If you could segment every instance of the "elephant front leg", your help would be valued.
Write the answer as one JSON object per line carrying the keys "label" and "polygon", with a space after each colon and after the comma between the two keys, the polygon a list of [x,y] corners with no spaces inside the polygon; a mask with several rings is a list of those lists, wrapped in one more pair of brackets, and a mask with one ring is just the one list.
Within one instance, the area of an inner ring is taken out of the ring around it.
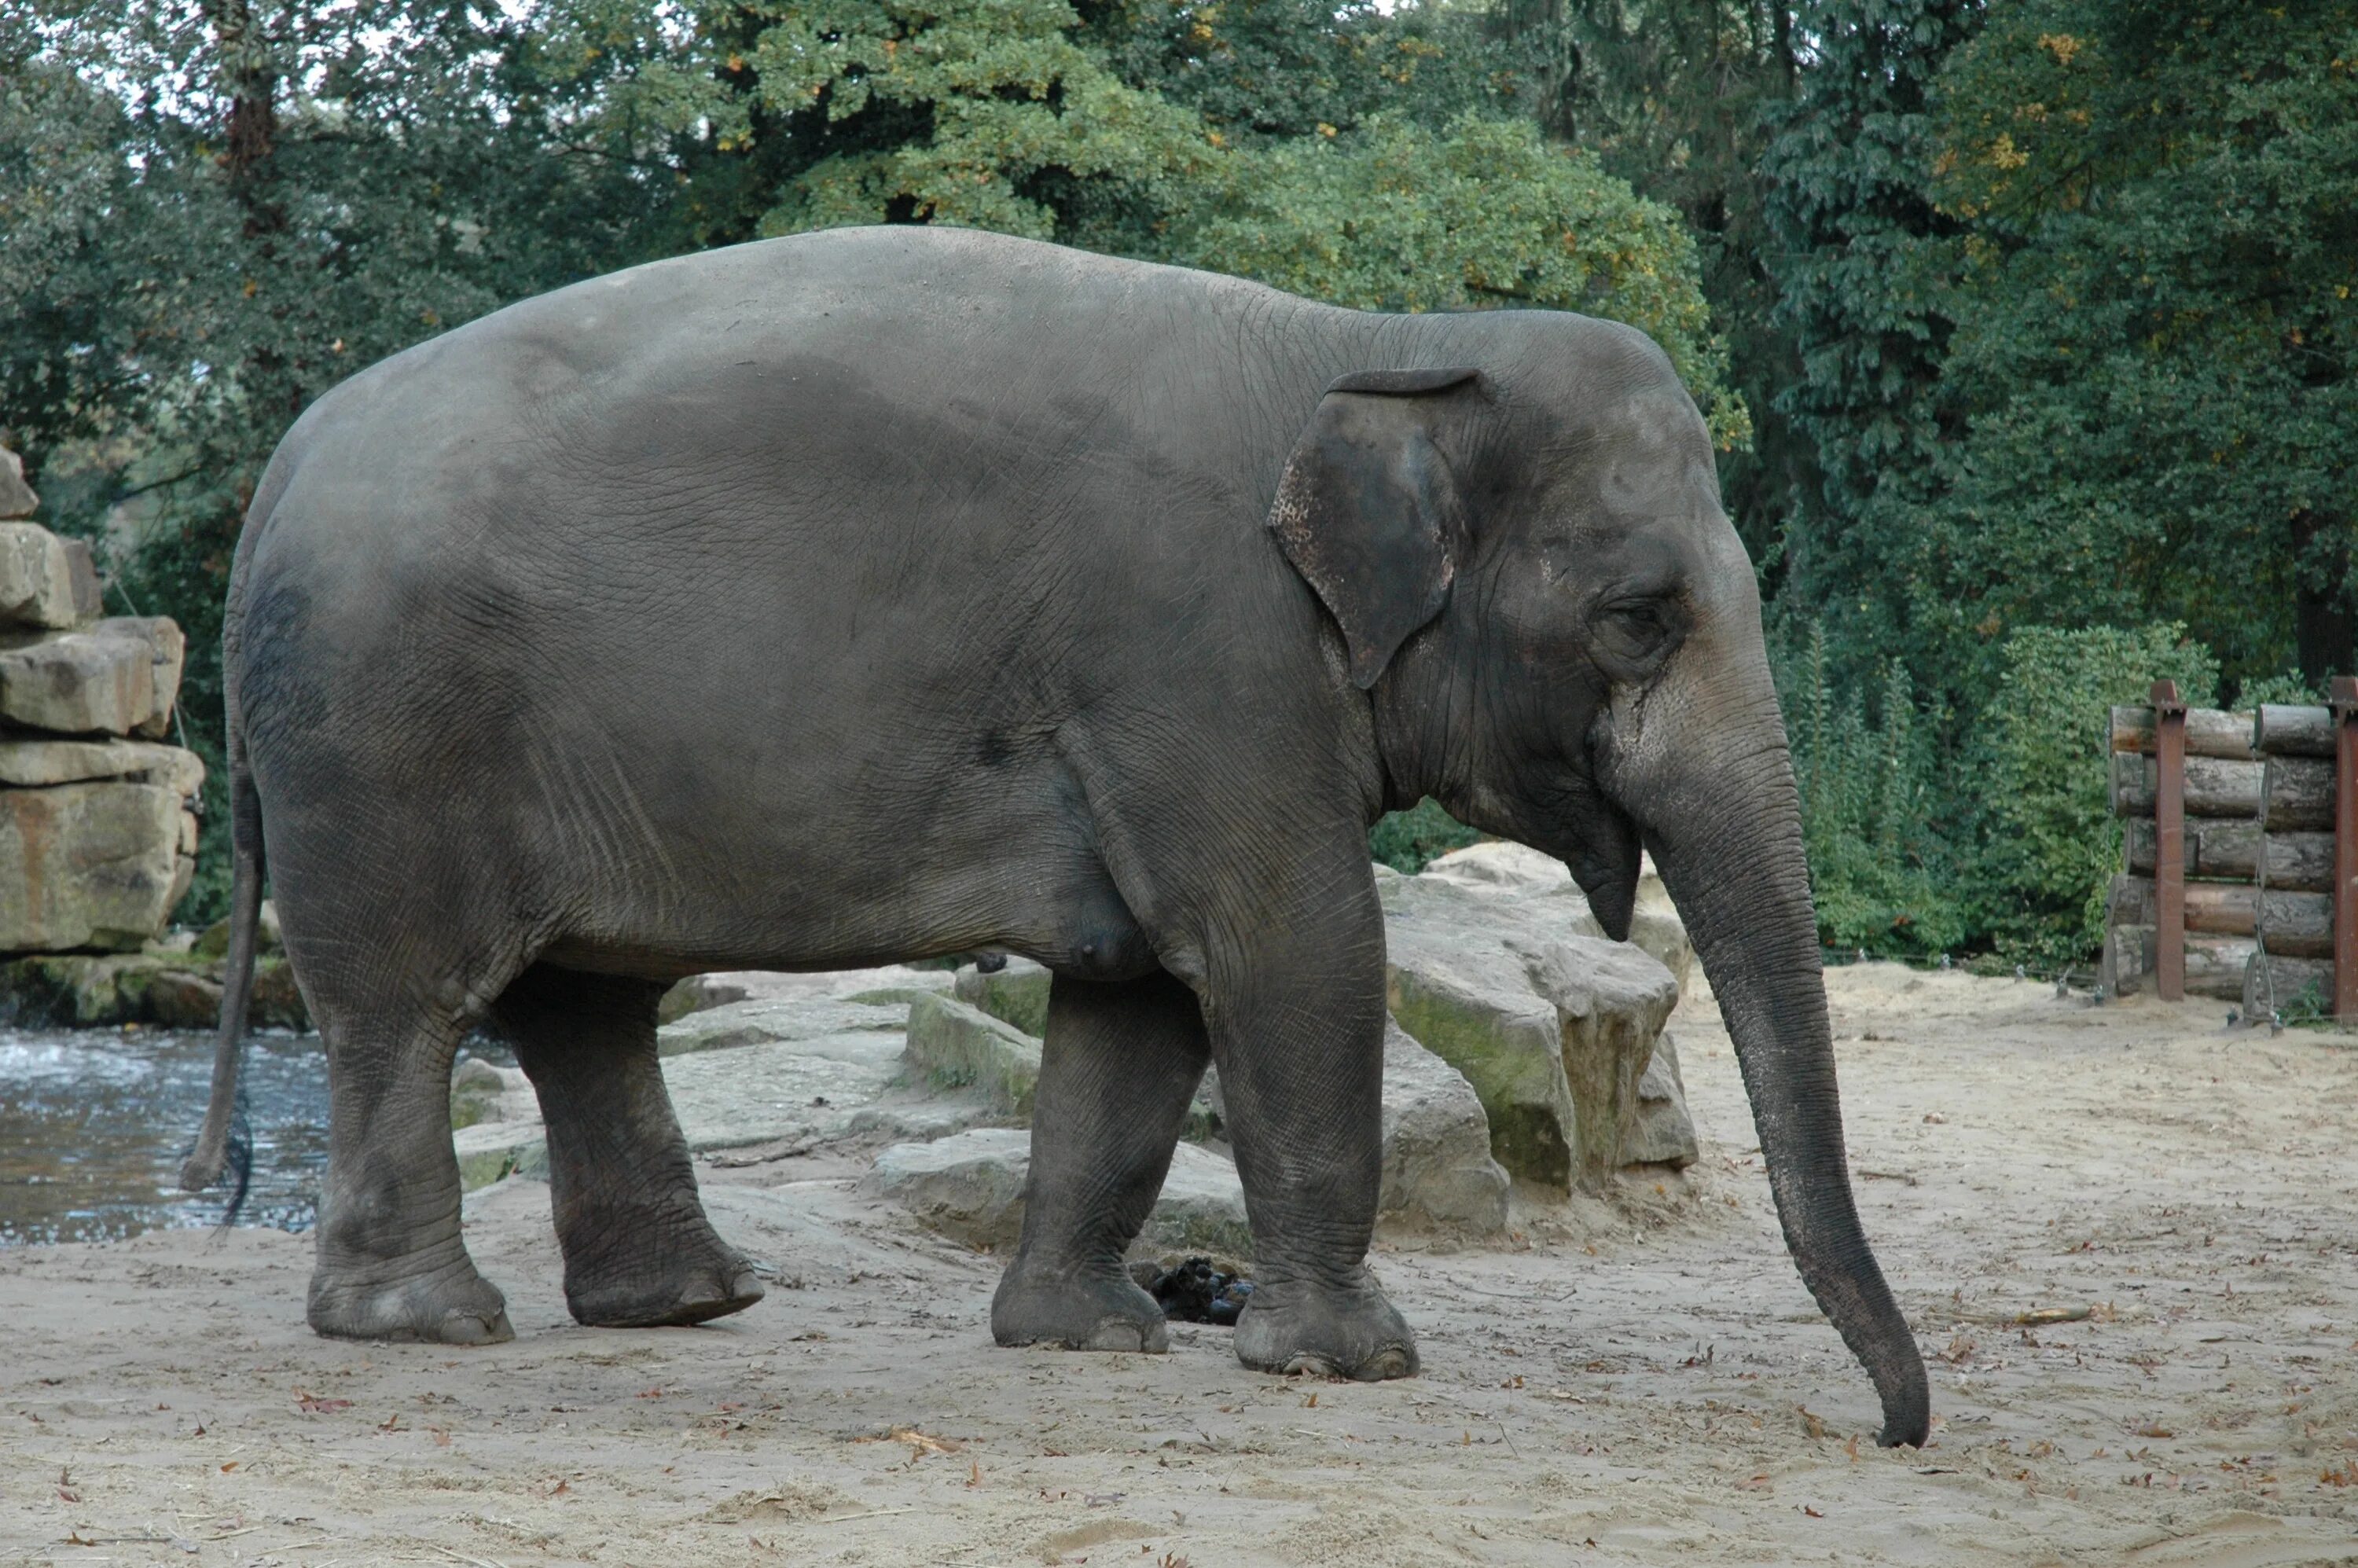
{"label": "elephant front leg", "polygon": [[655,1033],[661,985],[536,965],[514,982],[493,1009],[493,1021],[536,1090],[546,1128],[554,1217],[566,1265],[565,1288],[568,1307],[579,1322],[598,1326],[646,1326],[692,1324],[742,1310],[765,1294],[749,1261],[713,1231],[701,1206],[688,1153],[662,1079]]}
{"label": "elephant front leg", "polygon": [[1236,1330],[1235,1350],[1245,1366],[1279,1374],[1303,1372],[1368,1380],[1412,1376],[1419,1365],[1413,1335],[1365,1266],[1380,1191],[1383,1003],[1381,918],[1371,886],[1333,901],[1347,912],[1338,925],[1334,909],[1228,944],[1206,964],[1205,1009],[1254,1238],[1257,1283]]}
{"label": "elephant front leg", "polygon": [[1021,1244],[993,1299],[992,1329],[1000,1345],[1054,1344],[1075,1349],[1165,1351],[1169,1341],[1162,1309],[1127,1276],[1123,1259],[1158,1197],[1184,1116],[1208,1058],[1203,1022],[1194,993],[1160,972],[1134,982],[1096,983],[1059,978],[1053,983],[1033,1126],[1033,1149]]}

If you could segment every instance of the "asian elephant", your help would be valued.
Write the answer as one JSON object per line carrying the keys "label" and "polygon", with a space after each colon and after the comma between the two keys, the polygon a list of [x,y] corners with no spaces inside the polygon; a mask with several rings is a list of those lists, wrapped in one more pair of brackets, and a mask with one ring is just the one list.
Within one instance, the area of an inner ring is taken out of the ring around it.
{"label": "asian elephant", "polygon": [[691,1323],[750,1305],[762,1286],[708,1225],[656,1064],[655,1003],[668,982],[700,970],[838,968],[988,947],[1031,955],[1054,971],[1025,1222],[991,1311],[1000,1343],[1161,1350],[1163,1315],[1123,1271],[1207,1060],[1217,1064],[1256,1241],[1259,1287],[1235,1334],[1246,1365],[1380,1378],[1416,1370],[1412,1335],[1364,1267],[1378,1199],[1385,939],[1366,835],[1377,815],[1432,795],[1466,823],[1563,858],[1608,931],[1626,934],[1643,845],[1683,914],[1732,1033],[1791,1257],[1881,1394],[1887,1444],[1926,1437],[1927,1379],[1854,1209],[1796,799],[1749,563],[1720,505],[1706,428],[1659,348],[1630,328],[1552,311],[1393,316],[1332,308],[1238,280],[971,232],[892,226],[783,238],[638,267],[525,301],[398,354],[334,388],[297,421],[259,483],[233,566],[224,636],[235,863],[231,980],[211,1110],[183,1180],[201,1187],[222,1173],[263,875],[328,1055],[332,1115],[308,1316],[323,1335],[471,1342],[507,1336],[503,1300],[466,1255],[446,1094],[457,1046],[479,1024],[508,1039],[544,1107],[568,1305],[585,1324]]}

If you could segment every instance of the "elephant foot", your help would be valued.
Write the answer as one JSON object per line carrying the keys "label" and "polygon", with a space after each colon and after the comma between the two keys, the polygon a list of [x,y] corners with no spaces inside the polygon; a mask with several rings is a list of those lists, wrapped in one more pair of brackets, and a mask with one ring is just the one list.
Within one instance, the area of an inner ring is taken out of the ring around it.
{"label": "elephant foot", "polygon": [[1168,1328],[1161,1305],[1125,1275],[1079,1276],[1028,1269],[1020,1258],[1007,1271],[995,1293],[990,1318],[994,1338],[1002,1346],[1044,1345],[1082,1351],[1166,1353],[1169,1346]]}
{"label": "elephant foot", "polygon": [[307,1320],[315,1332],[326,1337],[455,1345],[485,1345],[505,1342],[514,1337],[501,1292],[482,1278],[462,1254],[455,1263],[445,1261],[427,1271],[389,1279],[384,1270],[341,1271],[324,1264],[315,1271],[308,1292]]}
{"label": "elephant foot", "polygon": [[1353,1284],[1342,1289],[1299,1282],[1260,1282],[1238,1319],[1235,1343],[1238,1358],[1249,1368],[1283,1375],[1303,1374],[1370,1381],[1414,1376],[1420,1368],[1412,1332],[1371,1279],[1361,1270]]}
{"label": "elephant foot", "polygon": [[584,1271],[568,1268],[566,1289],[568,1308],[577,1321],[587,1326],[635,1327],[689,1325],[740,1312],[763,1300],[766,1292],[750,1260],[712,1235],[705,1245],[684,1250],[675,1245],[642,1251],[625,1267]]}

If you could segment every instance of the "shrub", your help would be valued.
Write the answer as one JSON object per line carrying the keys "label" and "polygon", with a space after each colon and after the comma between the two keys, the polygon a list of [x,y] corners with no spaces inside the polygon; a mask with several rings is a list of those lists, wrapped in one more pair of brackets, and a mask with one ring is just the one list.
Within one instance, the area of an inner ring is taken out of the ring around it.
{"label": "shrub", "polygon": [[1405,874],[1416,874],[1433,859],[1477,841],[1479,834],[1451,817],[1436,801],[1427,796],[1410,810],[1387,814],[1369,832],[1369,848],[1373,859]]}
{"label": "shrub", "polygon": [[2190,706],[2214,703],[2220,665],[2207,646],[2188,638],[2180,622],[2130,629],[2025,627],[2009,635],[2000,651],[2001,675],[1974,733],[1982,823],[1978,873],[1987,928],[2003,955],[2045,961],[2071,961],[2084,957],[2101,942],[2104,893],[2118,863],[2120,834],[2107,800],[2108,707],[2144,701],[2153,680],[2173,678]]}
{"label": "shrub", "polygon": [[1953,819],[1938,786],[1932,729],[1919,713],[1914,683],[1904,665],[1893,660],[1883,666],[1873,713],[1855,690],[1840,691],[1832,675],[1823,625],[1785,622],[1771,642],[1772,665],[1787,719],[1822,941],[1832,946],[1890,957],[1926,955],[1956,946],[1967,935],[1967,905],[1958,890],[1953,851],[1939,825]]}

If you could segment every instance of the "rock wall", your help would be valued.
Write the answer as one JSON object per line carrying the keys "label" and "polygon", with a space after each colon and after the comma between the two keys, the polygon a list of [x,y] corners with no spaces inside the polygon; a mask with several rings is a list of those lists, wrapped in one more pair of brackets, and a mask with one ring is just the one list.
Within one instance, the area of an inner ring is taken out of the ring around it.
{"label": "rock wall", "polygon": [[60,538],[29,519],[38,503],[15,455],[0,448],[0,954],[135,950],[159,934],[192,879],[198,838],[195,810],[205,773],[200,759],[165,742],[180,680],[185,642],[177,624],[164,618],[103,618],[101,586],[87,543]]}

